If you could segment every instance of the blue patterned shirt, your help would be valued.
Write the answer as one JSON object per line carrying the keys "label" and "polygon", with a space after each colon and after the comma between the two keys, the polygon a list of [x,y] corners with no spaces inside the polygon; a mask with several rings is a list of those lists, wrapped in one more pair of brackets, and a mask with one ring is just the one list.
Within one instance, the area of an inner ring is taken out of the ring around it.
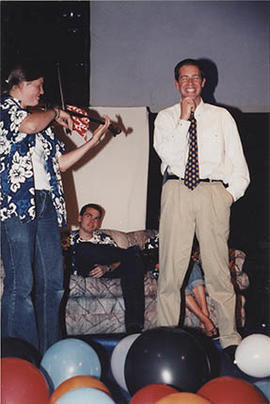
{"label": "blue patterned shirt", "polygon": [[35,205],[35,191],[32,158],[37,136],[43,145],[45,160],[45,166],[49,181],[53,203],[57,213],[58,221],[59,226],[66,226],[66,213],[62,182],[58,161],[59,156],[64,153],[65,146],[54,134],[50,126],[36,134],[28,134],[20,132],[19,128],[23,120],[29,113],[21,107],[20,101],[8,95],[4,95],[1,99],[0,143],[0,166],[1,188],[1,222],[14,216],[18,216],[23,223],[28,222],[34,219],[36,214]]}

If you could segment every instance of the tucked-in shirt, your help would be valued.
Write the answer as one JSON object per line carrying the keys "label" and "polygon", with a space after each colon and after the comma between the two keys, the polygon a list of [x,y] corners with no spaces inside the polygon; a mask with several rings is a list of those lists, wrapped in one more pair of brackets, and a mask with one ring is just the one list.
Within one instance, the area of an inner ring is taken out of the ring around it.
{"label": "tucked-in shirt", "polygon": [[48,178],[53,203],[57,213],[58,221],[59,226],[65,226],[66,222],[66,213],[61,176],[58,161],[59,156],[64,152],[64,145],[54,134],[50,126],[36,134],[28,134],[20,132],[19,128],[22,122],[29,113],[22,108],[19,100],[8,95],[1,99],[0,143],[0,165],[1,187],[1,220],[3,221],[14,216],[18,216],[22,222],[28,222],[34,219],[36,214],[35,203],[35,188],[32,158],[36,143],[37,136],[44,150],[45,167]]}
{"label": "tucked-in shirt", "polygon": [[[199,174],[201,179],[221,180],[228,185],[227,191],[233,195],[235,201],[244,195],[245,191],[248,186],[250,181],[249,172],[242,146],[236,123],[230,113],[224,108],[205,103],[202,100],[195,111],[195,116],[197,123],[198,155],[199,161]],[[181,108],[179,103],[159,112],[155,120],[154,143],[154,147],[161,160],[161,169],[162,175],[167,168],[170,174],[175,174],[180,178],[184,178],[185,168],[188,156],[189,140],[189,131],[190,122],[180,119]]]}

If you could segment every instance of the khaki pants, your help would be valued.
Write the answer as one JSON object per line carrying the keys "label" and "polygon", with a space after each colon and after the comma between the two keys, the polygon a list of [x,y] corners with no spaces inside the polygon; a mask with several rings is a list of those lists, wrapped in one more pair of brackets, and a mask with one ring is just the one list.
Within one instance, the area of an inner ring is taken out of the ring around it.
{"label": "khaki pants", "polygon": [[160,272],[158,284],[158,298],[157,302],[158,322],[160,326],[178,326],[180,311],[180,291],[189,263],[193,241],[195,232],[199,242],[201,257],[207,291],[215,303],[217,314],[220,337],[220,342],[223,348],[234,344],[239,345],[241,338],[236,329],[235,318],[235,295],[230,276],[228,246],[230,211],[232,198],[221,182],[202,182],[192,191],[185,186],[182,180],[169,180],[163,185],[161,200],[160,237]]}

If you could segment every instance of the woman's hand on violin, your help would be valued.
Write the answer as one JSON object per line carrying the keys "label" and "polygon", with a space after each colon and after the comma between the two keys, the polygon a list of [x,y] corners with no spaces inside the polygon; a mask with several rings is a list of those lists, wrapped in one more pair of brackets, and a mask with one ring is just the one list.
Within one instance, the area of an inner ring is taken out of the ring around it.
{"label": "woman's hand on violin", "polygon": [[103,123],[105,124],[100,124],[96,130],[94,131],[93,136],[96,140],[100,140],[100,139],[104,133],[108,130],[108,126],[109,127],[111,122],[109,116],[105,115],[103,117],[105,122]]}
{"label": "woman's hand on violin", "polygon": [[67,112],[62,110],[59,108],[54,108],[56,115],[54,119],[58,124],[72,131],[73,129],[73,121],[71,117]]}

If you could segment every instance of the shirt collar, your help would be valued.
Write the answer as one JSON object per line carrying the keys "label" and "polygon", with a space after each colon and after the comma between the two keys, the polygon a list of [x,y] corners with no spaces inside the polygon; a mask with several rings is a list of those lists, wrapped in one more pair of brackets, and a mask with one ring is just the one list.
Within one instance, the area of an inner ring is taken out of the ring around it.
{"label": "shirt collar", "polygon": [[199,116],[200,116],[200,115],[203,110],[204,106],[204,102],[202,98],[201,99],[201,100],[199,104],[196,109],[194,114],[195,118]]}
{"label": "shirt collar", "polygon": [[93,231],[93,233],[92,237],[86,240],[81,238],[79,232],[79,228],[75,233],[75,237],[78,241],[83,242],[90,242],[94,240],[95,240],[96,237],[97,239],[98,234],[99,236],[98,230]]}
{"label": "shirt collar", "polygon": [[22,107],[21,105],[22,101],[19,99],[9,94],[8,93],[7,97],[11,98],[18,106],[24,110],[28,110],[27,109]]}

